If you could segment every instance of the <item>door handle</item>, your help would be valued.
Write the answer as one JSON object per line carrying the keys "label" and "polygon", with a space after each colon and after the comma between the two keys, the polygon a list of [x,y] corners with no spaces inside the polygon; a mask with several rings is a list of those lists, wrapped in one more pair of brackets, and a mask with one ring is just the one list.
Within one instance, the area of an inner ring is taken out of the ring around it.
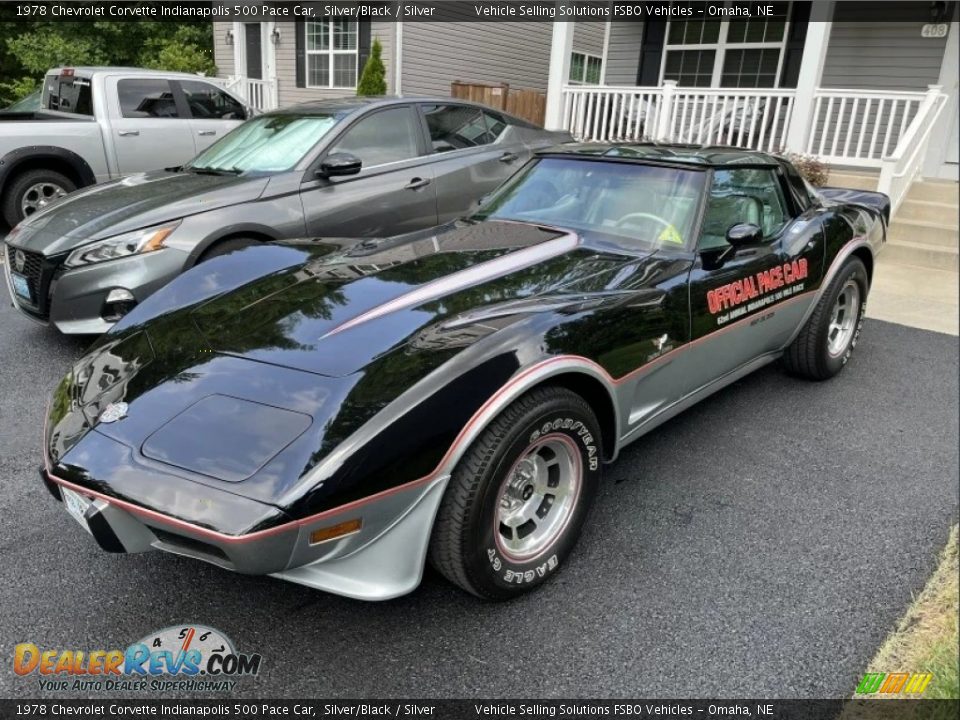
{"label": "door handle", "polygon": [[405,187],[405,189],[416,190],[425,187],[431,183],[431,180],[428,178],[424,178],[414,177]]}
{"label": "door handle", "polygon": [[124,137],[131,136],[139,136],[139,131],[135,130],[119,130],[118,133],[119,135]]}
{"label": "door handle", "polygon": [[199,132],[198,130],[198,135],[203,136],[212,136],[216,134],[216,130],[200,130]]}
{"label": "door handle", "polygon": [[505,152],[499,157],[499,161],[503,163],[511,163],[517,160],[519,156],[517,154],[510,152]]}

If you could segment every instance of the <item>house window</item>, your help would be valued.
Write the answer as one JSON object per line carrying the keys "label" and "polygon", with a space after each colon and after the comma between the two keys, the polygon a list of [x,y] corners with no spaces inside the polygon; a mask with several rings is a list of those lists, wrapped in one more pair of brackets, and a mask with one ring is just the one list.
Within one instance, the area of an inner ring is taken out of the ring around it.
{"label": "house window", "polygon": [[304,24],[306,36],[306,87],[341,89],[355,89],[357,82],[358,48],[358,23],[354,21],[309,21]]}
{"label": "house window", "polygon": [[570,84],[591,84],[595,85],[600,83],[602,67],[602,60],[600,57],[584,53],[574,52],[571,56],[569,79]]}
{"label": "house window", "polygon": [[[772,16],[745,18],[733,16],[729,19],[668,21],[660,81],[671,79],[685,87],[722,87],[753,88],[778,87],[787,35],[790,2],[774,2]],[[693,11],[702,10],[704,18],[708,16],[706,3],[701,3]]]}

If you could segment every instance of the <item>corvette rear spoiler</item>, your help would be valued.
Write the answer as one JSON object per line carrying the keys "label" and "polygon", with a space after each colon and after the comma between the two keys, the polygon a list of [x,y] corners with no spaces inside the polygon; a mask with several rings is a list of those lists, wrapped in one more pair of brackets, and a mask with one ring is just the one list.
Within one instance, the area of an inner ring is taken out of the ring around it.
{"label": "corvette rear spoiler", "polygon": [[820,187],[817,191],[828,200],[861,206],[879,213],[883,216],[885,223],[889,225],[891,208],[890,199],[885,193],[846,188]]}

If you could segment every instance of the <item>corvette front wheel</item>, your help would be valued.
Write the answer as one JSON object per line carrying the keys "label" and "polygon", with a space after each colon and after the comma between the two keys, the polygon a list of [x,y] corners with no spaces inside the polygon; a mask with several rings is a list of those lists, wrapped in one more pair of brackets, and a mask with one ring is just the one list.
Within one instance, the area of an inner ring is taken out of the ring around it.
{"label": "corvette front wheel", "polygon": [[580,396],[562,387],[540,387],[517,400],[500,414],[475,441],[455,469],[437,515],[430,547],[430,561],[446,578],[463,589],[483,599],[506,600],[534,589],[560,569],[576,542],[595,493],[601,473],[601,441],[598,423],[591,408]]}

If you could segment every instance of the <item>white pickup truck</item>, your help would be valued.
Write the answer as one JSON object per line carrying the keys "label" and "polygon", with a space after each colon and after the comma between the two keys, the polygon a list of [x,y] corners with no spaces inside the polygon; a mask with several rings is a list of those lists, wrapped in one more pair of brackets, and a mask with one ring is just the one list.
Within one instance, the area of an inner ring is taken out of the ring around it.
{"label": "white pickup truck", "polygon": [[183,164],[252,114],[243,102],[207,78],[195,75],[129,68],[77,67],[53,69],[46,74],[38,112],[0,112],[0,215],[12,226],[53,200],[77,188],[124,175]]}

